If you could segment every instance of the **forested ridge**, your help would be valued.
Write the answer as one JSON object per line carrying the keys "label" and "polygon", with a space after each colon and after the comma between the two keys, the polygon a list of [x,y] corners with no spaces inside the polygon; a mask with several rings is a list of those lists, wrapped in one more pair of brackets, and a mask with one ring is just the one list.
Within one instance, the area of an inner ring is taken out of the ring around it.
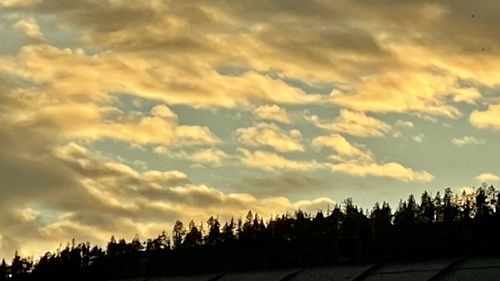
{"label": "forested ridge", "polygon": [[85,243],[72,242],[54,252],[48,252],[38,259],[20,257],[17,253],[9,264],[3,259],[0,265],[0,280],[102,280],[121,277],[167,275],[234,270],[279,268],[286,267],[397,260],[411,260],[480,255],[500,255],[500,194],[494,187],[484,184],[472,193],[453,194],[450,188],[432,196],[425,191],[418,200],[411,194],[406,201],[402,200],[394,211],[387,203],[377,204],[370,210],[363,210],[354,205],[351,199],[346,199],[343,203],[313,214],[306,213],[301,210],[267,219],[249,211],[245,217],[221,223],[217,217],[210,217],[205,226],[177,221],[171,232],[164,232],[153,238],[141,241],[137,237],[129,241],[112,237],[105,248]]}

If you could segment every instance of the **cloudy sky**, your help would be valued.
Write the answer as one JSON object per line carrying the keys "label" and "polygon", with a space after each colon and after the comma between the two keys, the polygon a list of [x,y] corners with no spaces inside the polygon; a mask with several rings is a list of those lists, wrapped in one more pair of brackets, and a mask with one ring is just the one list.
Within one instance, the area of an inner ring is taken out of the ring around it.
{"label": "cloudy sky", "polygon": [[74,238],[103,245],[112,234],[130,239],[137,233],[143,238],[155,236],[165,228],[169,232],[175,219],[205,221],[211,214],[224,219],[245,215],[250,208],[265,217],[299,208],[314,211],[351,197],[362,208],[371,208],[376,201],[389,201],[395,208],[399,199],[428,190],[434,193],[450,185],[456,192],[463,186],[476,186],[483,181],[495,184],[500,175],[498,140],[500,132],[500,2],[496,0],[472,1],[466,0],[444,1],[273,0],[147,1],[106,0],[0,0],[0,251],[0,256],[11,257],[16,248],[24,254],[38,255]]}

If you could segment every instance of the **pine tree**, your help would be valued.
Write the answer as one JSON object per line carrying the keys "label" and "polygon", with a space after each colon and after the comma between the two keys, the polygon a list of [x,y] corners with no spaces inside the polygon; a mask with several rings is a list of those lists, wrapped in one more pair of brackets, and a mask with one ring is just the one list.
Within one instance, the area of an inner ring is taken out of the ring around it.
{"label": "pine tree", "polygon": [[7,280],[8,272],[8,267],[5,261],[5,259],[2,259],[2,262],[0,264],[0,281],[4,281]]}
{"label": "pine tree", "polygon": [[182,245],[183,238],[186,232],[186,231],[183,224],[180,220],[177,220],[173,228],[172,235],[173,240],[173,244],[174,248],[180,248]]}

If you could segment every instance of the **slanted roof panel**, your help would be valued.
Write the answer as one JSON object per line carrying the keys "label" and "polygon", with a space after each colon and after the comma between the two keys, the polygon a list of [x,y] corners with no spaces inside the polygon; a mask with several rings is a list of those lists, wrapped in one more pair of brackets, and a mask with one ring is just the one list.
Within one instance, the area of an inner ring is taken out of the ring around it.
{"label": "slanted roof panel", "polygon": [[438,271],[414,271],[412,272],[404,272],[382,273],[376,273],[369,276],[362,281],[424,281],[428,280],[437,274]]}
{"label": "slanted roof panel", "polygon": [[367,270],[371,268],[374,264],[369,264],[367,265],[345,266],[337,266],[321,267],[309,268],[302,271],[296,276],[290,280],[294,281],[322,281],[326,280],[331,281],[349,281],[353,280]]}
{"label": "slanted roof panel", "polygon": [[188,275],[184,276],[164,277],[153,277],[146,280],[148,281],[208,281],[212,280],[219,275],[215,274],[210,274],[208,275]]}
{"label": "slanted roof panel", "polygon": [[251,272],[231,273],[226,274],[219,280],[222,281],[257,281],[255,280],[264,281],[279,281],[286,277],[298,272],[300,270],[278,270],[274,271],[255,271]]}

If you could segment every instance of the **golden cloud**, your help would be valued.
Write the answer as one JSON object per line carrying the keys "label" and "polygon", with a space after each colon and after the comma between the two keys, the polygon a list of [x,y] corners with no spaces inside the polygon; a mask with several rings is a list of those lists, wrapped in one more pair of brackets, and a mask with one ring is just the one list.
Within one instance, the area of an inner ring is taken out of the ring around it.
{"label": "golden cloud", "polygon": [[216,148],[198,149],[191,153],[184,151],[185,150],[175,152],[169,151],[164,147],[156,147],[153,152],[165,155],[171,158],[178,159],[187,160],[199,165],[209,165],[214,167],[218,167],[223,165],[225,161],[232,157],[227,154],[222,150]]}
{"label": "golden cloud", "polygon": [[320,122],[316,121],[316,126],[328,130],[335,132],[348,134],[356,136],[364,137],[371,136],[382,136],[391,129],[391,126],[380,120],[370,117],[365,114],[361,112],[357,112],[343,109],[340,112],[338,117],[330,123],[324,122]]}
{"label": "golden cloud", "polygon": [[236,131],[239,142],[246,145],[253,146],[265,146],[270,147],[280,152],[301,152],[305,150],[301,143],[302,135],[298,130],[294,129],[287,132],[281,129],[277,126],[273,124],[259,123],[254,127],[240,128]]}
{"label": "golden cloud", "polygon": [[500,129],[500,104],[493,105],[489,105],[485,111],[474,110],[470,115],[469,120],[474,127],[483,128]]}
{"label": "golden cloud", "polygon": [[324,164],[313,161],[296,161],[288,159],[275,153],[263,151],[259,151],[251,152],[245,149],[238,149],[243,154],[242,163],[247,166],[268,171],[283,170],[312,171],[311,170],[325,169]]}
{"label": "golden cloud", "polygon": [[334,134],[326,136],[321,136],[317,137],[313,140],[312,145],[316,147],[328,147],[336,151],[339,155],[351,158],[355,158],[372,159],[373,157],[370,152],[366,152],[362,150],[356,146],[350,143],[342,136],[338,134]]}
{"label": "golden cloud", "polygon": [[42,42],[45,40],[44,36],[41,31],[39,26],[33,18],[29,18],[25,19],[21,19],[14,25],[14,29],[15,28],[22,32],[28,39],[33,41],[34,42]]}
{"label": "golden cloud", "polygon": [[334,172],[339,172],[353,176],[363,177],[367,176],[384,177],[406,182],[428,182],[433,180],[434,176],[425,171],[414,171],[413,169],[405,167],[401,164],[393,162],[385,163],[378,163],[375,158],[372,152],[357,144],[352,144],[339,134],[325,136],[319,136],[313,140],[313,145],[319,147],[330,147],[338,153],[329,157],[338,163],[329,163],[323,164]]}
{"label": "golden cloud", "polygon": [[38,4],[44,0],[5,0],[0,3],[0,8],[3,7],[23,7],[30,6]]}
{"label": "golden cloud", "polygon": [[335,172],[341,172],[350,175],[363,177],[368,176],[383,177],[390,178],[406,182],[429,182],[433,180],[434,176],[425,171],[414,171],[413,169],[407,168],[398,163],[393,162],[378,164],[380,163],[356,163],[346,162],[344,163],[333,164],[329,167]]}
{"label": "golden cloud", "polygon": [[[462,113],[448,101],[474,103],[481,97],[476,86],[463,86],[460,81],[471,81],[480,85],[493,86],[498,84],[498,56],[493,51],[498,44],[494,39],[500,32],[492,20],[495,3],[487,1],[479,7],[461,3],[425,3],[414,1],[390,4],[395,13],[388,13],[387,2],[356,3],[348,1],[332,4],[316,1],[291,7],[282,3],[262,4],[244,0],[235,5],[219,1],[201,4],[193,1],[174,2],[129,3],[125,1],[102,2],[99,11],[94,11],[92,1],[81,0],[62,6],[53,0],[46,0],[26,9],[57,15],[57,19],[82,33],[83,43],[97,46],[105,50],[112,50],[114,56],[124,60],[135,75],[122,81],[132,81],[134,91],[151,98],[159,98],[168,104],[181,103],[197,107],[206,106],[234,107],[260,99],[280,103],[322,102],[319,95],[308,95],[299,89],[261,73],[277,72],[280,78],[292,78],[307,83],[324,82],[341,86],[330,99],[336,104],[359,111],[390,112],[409,112],[456,117]],[[221,75],[215,70],[220,64],[239,65],[248,70],[240,75]],[[472,8],[483,16],[472,19],[467,15]],[[458,30],[467,31],[467,39]],[[317,28],[321,26],[334,26],[337,28]],[[138,78],[144,83],[136,83]]]}
{"label": "golden cloud", "polygon": [[253,110],[254,115],[259,119],[261,119],[275,121],[283,123],[290,123],[290,119],[286,110],[276,105],[262,105],[264,106],[260,106]]}

